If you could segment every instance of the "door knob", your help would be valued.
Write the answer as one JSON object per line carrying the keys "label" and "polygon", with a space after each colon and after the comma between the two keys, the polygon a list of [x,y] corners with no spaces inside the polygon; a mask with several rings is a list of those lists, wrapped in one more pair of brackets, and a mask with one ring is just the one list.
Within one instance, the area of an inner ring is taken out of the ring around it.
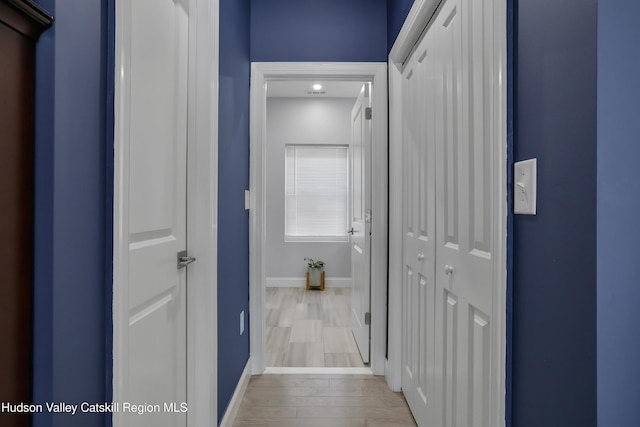
{"label": "door knob", "polygon": [[449,265],[445,265],[444,270],[444,271],[446,275],[450,275],[452,274],[454,270],[453,266]]}
{"label": "door knob", "polygon": [[417,256],[418,261],[423,261],[425,259],[425,255],[423,253],[419,253]]}

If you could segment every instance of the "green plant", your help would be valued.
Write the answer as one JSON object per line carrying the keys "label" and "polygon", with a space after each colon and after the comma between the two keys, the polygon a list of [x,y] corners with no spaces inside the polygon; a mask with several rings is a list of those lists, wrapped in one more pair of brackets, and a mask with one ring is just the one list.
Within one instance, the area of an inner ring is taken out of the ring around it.
{"label": "green plant", "polygon": [[312,269],[321,269],[323,268],[325,264],[324,261],[314,261],[313,259],[309,258],[304,258],[305,261],[307,261],[308,267]]}

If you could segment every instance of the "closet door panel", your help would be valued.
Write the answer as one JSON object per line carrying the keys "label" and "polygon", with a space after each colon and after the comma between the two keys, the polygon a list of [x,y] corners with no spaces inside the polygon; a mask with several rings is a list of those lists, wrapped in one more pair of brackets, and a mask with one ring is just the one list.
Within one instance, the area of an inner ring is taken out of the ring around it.
{"label": "closet door panel", "polygon": [[434,391],[436,382],[434,334],[435,330],[435,281],[434,274],[435,252],[435,146],[434,142],[435,134],[434,122],[437,111],[435,96],[437,77],[432,63],[433,47],[432,35],[427,33],[415,49],[403,72],[403,209],[404,213],[403,224],[404,235],[403,255],[405,270],[403,286],[403,390],[416,419],[429,419],[437,426],[438,402]]}

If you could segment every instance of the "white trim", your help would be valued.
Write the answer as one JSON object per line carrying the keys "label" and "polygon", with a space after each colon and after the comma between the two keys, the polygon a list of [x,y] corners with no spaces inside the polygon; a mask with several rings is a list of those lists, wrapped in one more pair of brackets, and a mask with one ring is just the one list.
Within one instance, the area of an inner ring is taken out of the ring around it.
{"label": "white trim", "polygon": [[252,374],[262,374],[265,368],[265,317],[264,313],[266,276],[264,258],[266,251],[265,196],[266,192],[264,176],[266,158],[264,154],[266,98],[265,82],[272,79],[319,78],[340,80],[373,81],[373,113],[376,118],[372,124],[372,157],[373,169],[377,171],[372,177],[372,208],[373,212],[371,280],[372,284],[371,303],[372,323],[371,346],[371,364],[374,375],[384,374],[384,357],[386,349],[387,256],[387,193],[387,63],[252,63],[251,72],[250,150],[251,154],[250,179],[251,206],[250,215],[250,301]]}
{"label": "white trim", "polygon": [[[188,252],[203,260],[217,260],[217,168],[218,104],[219,0],[190,0],[190,10],[195,11],[189,14],[189,52],[188,183],[187,202],[189,206],[187,238]],[[123,401],[125,380],[129,376],[125,345],[128,341],[128,234],[128,214],[129,150],[125,142],[129,127],[128,107],[125,102],[130,86],[129,76],[123,71],[128,68],[125,42],[131,35],[122,31],[127,28],[129,1],[116,0],[116,26],[114,112],[114,210],[113,331],[113,401]],[[187,426],[192,427],[215,424],[217,419],[217,263],[203,262],[189,268],[189,283],[187,321],[187,389],[188,401]],[[122,416],[116,412],[113,416],[113,427],[123,426]]]}
{"label": "white trim", "polygon": [[389,305],[387,370],[385,372],[387,383],[392,390],[397,391],[401,390],[401,364],[402,324],[401,320],[402,306],[402,253],[403,249],[402,232],[402,173],[402,145],[394,141],[402,141],[402,117],[400,108],[402,104],[401,91],[402,78],[400,64],[392,63],[390,58],[389,73],[389,135],[390,139],[389,146],[389,184],[390,188],[389,197],[390,212],[389,217]]}
{"label": "white trim", "polygon": [[[268,277],[266,280],[266,287],[282,287],[291,288],[295,287],[304,288],[306,287],[306,277],[295,278],[287,277]],[[325,277],[325,287],[336,287],[343,288],[352,286],[352,278],[333,278]]]}
{"label": "white trim", "polygon": [[[129,28],[130,4],[122,0],[116,0],[115,9],[115,51],[114,94],[114,201],[113,224],[113,279],[112,290],[113,294],[112,309],[113,333],[113,402],[124,401],[126,394],[126,380],[129,376],[128,357],[126,351],[126,344],[129,340],[128,327],[129,318],[128,313],[129,301],[128,297],[129,267],[129,224],[128,220],[129,204],[129,149],[125,143],[130,127],[129,105],[127,101],[127,95],[130,91],[130,76],[124,71],[130,68],[127,60],[130,55],[127,50],[129,43],[125,42],[132,36],[127,32]],[[122,426],[124,422],[122,414],[117,412],[112,415],[112,426],[117,427]]]}
{"label": "white trim", "polygon": [[438,6],[442,0],[416,0],[413,4],[389,54],[389,64],[396,63],[403,64],[431,19]]}
{"label": "white trim", "polygon": [[262,374],[292,374],[315,375],[373,375],[373,371],[368,367],[267,367]]}
{"label": "white trim", "polygon": [[[220,423],[220,427],[232,427],[236,417],[251,378],[250,369],[251,363],[249,358],[243,371],[224,415]],[[213,423],[208,425],[214,425]]]}
{"label": "white trim", "polygon": [[508,152],[507,115],[507,1],[494,1],[494,21],[493,42],[495,50],[493,67],[496,72],[497,89],[494,95],[494,111],[499,112],[495,117],[495,128],[496,140],[503,142],[496,144],[495,157],[498,166],[502,163],[503,167],[497,167],[498,173],[498,187],[495,193],[494,206],[500,206],[496,211],[494,226],[498,233],[495,245],[494,269],[496,282],[494,298],[495,302],[493,316],[500,343],[498,366],[495,367],[495,395],[505,396],[497,402],[497,407],[491,408],[498,414],[493,419],[502,420],[502,426],[506,425],[506,377],[507,369],[506,365],[507,331],[507,228],[508,224],[507,183]]}
{"label": "white trim", "polygon": [[401,384],[396,384],[394,381],[396,377],[391,373],[392,368],[394,368],[390,365],[388,357],[385,360],[385,379],[390,389],[395,392],[402,392]]}
{"label": "white trim", "polygon": [[[400,390],[401,384],[401,294],[402,272],[402,215],[400,199],[402,192],[401,174],[402,162],[401,148],[402,130],[401,96],[402,66],[429,22],[441,0],[416,0],[413,5],[389,55],[390,107],[390,144],[389,148],[390,182],[390,203],[389,272],[389,350],[386,375],[389,386],[394,390]],[[494,219],[494,226],[497,231],[494,265],[496,289],[493,317],[496,330],[500,337],[500,355],[499,366],[494,368],[501,373],[495,376],[498,390],[494,390],[495,395],[506,396],[506,332],[507,220],[508,209],[506,196],[507,146],[507,65],[506,1],[495,1],[493,17],[495,24],[493,38],[496,53],[494,67],[496,71],[497,92],[494,98],[494,108],[503,114],[496,114],[495,127],[498,142],[494,155],[495,162],[504,166],[499,168],[498,186],[493,203],[500,208]],[[497,407],[491,408],[497,416],[493,419],[505,420],[505,399],[498,399]]]}
{"label": "white trim", "polygon": [[218,94],[219,52],[219,0],[190,0],[190,25],[189,80],[188,181],[187,251],[201,260],[188,269],[187,316],[187,396],[188,403],[187,422],[188,427],[215,425],[218,419],[217,396],[218,391],[217,376],[218,342],[217,335],[217,301],[218,187]]}

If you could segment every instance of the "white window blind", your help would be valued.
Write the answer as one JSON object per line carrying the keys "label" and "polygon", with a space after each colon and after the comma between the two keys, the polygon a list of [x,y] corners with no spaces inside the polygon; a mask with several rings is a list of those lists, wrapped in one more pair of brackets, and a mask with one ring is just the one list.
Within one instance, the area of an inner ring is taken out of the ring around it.
{"label": "white window blind", "polygon": [[285,180],[285,241],[347,241],[348,201],[348,146],[299,145],[286,145]]}

